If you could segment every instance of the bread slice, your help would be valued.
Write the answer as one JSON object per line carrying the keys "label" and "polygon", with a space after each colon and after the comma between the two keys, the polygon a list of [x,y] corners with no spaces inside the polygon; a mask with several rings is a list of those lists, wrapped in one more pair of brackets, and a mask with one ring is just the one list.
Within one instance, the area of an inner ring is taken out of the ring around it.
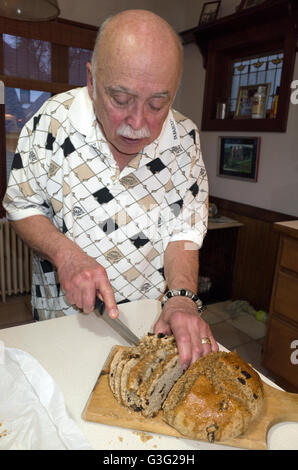
{"label": "bread slice", "polygon": [[136,411],[140,411],[140,400],[134,400],[135,393],[138,388],[141,381],[149,377],[159,360],[166,357],[168,351],[177,350],[176,343],[174,337],[161,334],[156,335],[148,332],[140,341],[138,346],[123,348],[116,353],[111,363],[109,377],[110,388],[118,401],[132,408]]}
{"label": "bread slice", "polygon": [[174,352],[177,353],[177,348],[176,343],[173,337],[160,335],[160,337],[154,340],[149,342],[149,347],[142,349],[142,358],[134,366],[130,368],[126,377],[124,377],[125,374],[123,369],[122,375],[123,379],[121,393],[122,400],[125,405],[141,411],[142,409],[142,405],[139,393],[140,387],[145,384],[152,375],[157,367],[166,359],[168,355]]}
{"label": "bread slice", "polygon": [[152,374],[147,382],[144,382],[140,388],[138,393],[140,397],[142,406],[142,414],[146,417],[151,417],[156,415],[160,411],[161,407],[169,392],[175,383],[182,374],[183,372],[180,362],[178,352],[168,355],[165,361],[160,362],[158,366]]}
{"label": "bread slice", "polygon": [[109,380],[109,384],[111,389],[114,394],[115,392],[115,375],[117,367],[120,361],[124,359],[125,356],[126,358],[128,354],[131,349],[130,347],[121,347],[115,354],[112,360],[110,365]]}

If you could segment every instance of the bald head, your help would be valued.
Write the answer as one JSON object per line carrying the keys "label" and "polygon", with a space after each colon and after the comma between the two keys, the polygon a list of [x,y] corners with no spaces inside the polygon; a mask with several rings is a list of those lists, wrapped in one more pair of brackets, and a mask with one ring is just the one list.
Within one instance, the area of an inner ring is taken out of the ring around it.
{"label": "bald head", "polygon": [[147,64],[153,72],[161,68],[168,69],[166,73],[170,74],[177,91],[182,71],[183,52],[179,37],[170,25],[160,17],[152,12],[144,10],[126,10],[115,15],[107,19],[102,25],[98,34],[93,53],[92,60],[92,68],[93,84],[95,85],[98,73],[107,70],[108,66],[123,61],[123,67],[132,57],[136,58],[141,63]]}

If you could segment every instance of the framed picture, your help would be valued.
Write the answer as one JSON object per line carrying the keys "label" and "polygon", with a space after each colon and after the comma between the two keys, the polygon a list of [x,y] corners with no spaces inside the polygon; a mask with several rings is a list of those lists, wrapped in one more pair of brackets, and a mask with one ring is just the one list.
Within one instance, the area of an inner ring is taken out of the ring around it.
{"label": "framed picture", "polygon": [[208,24],[214,21],[217,17],[219,9],[221,2],[221,0],[217,0],[217,1],[204,2],[202,9],[201,14],[198,25],[200,26]]}
{"label": "framed picture", "polygon": [[242,0],[240,5],[239,7],[239,11],[247,9],[253,7],[257,6],[265,2],[267,0]]}
{"label": "framed picture", "polygon": [[234,115],[234,118],[242,119],[246,119],[251,118],[252,112],[253,96],[257,90],[259,86],[266,87],[265,105],[265,109],[267,109],[267,104],[269,95],[270,87],[270,83],[266,83],[264,84],[259,84],[244,86],[240,86],[238,92],[236,107]]}
{"label": "framed picture", "polygon": [[228,137],[224,136],[219,138],[218,176],[240,179],[255,182],[257,182],[259,161],[260,145],[260,137]]}

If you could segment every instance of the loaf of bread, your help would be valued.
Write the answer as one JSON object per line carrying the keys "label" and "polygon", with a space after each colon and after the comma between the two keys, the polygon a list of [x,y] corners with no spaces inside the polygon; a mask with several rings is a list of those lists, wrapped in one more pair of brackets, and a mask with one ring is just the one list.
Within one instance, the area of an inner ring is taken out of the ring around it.
{"label": "loaf of bread", "polygon": [[163,414],[165,421],[181,433],[189,438],[198,439],[206,439],[211,442],[229,439],[245,433],[249,425],[259,414],[263,403],[263,387],[259,375],[235,352],[228,353],[220,351],[208,354],[196,361],[175,384],[169,393],[163,405]]}
{"label": "loaf of bread", "polygon": [[140,342],[138,346],[122,348],[114,356],[110,366],[109,381],[112,392],[119,402],[130,409],[140,412],[144,417],[154,417],[159,411],[163,410],[163,419],[186,437],[194,439],[206,439],[211,442],[229,439],[245,433],[250,423],[260,412],[263,402],[263,387],[259,375],[235,352],[215,352],[204,356],[190,366],[184,374],[181,368],[176,342],[173,336],[157,335],[148,333]]}

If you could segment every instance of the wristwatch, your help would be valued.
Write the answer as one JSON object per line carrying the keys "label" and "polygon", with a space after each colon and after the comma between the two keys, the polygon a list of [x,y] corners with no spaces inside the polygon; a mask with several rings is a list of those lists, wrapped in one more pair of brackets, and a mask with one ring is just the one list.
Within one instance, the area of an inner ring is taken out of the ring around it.
{"label": "wristwatch", "polygon": [[187,297],[194,301],[200,314],[202,313],[204,309],[202,301],[199,299],[198,295],[187,289],[171,289],[166,292],[162,298],[161,302],[162,308],[168,300],[172,297],[177,296],[182,296]]}

